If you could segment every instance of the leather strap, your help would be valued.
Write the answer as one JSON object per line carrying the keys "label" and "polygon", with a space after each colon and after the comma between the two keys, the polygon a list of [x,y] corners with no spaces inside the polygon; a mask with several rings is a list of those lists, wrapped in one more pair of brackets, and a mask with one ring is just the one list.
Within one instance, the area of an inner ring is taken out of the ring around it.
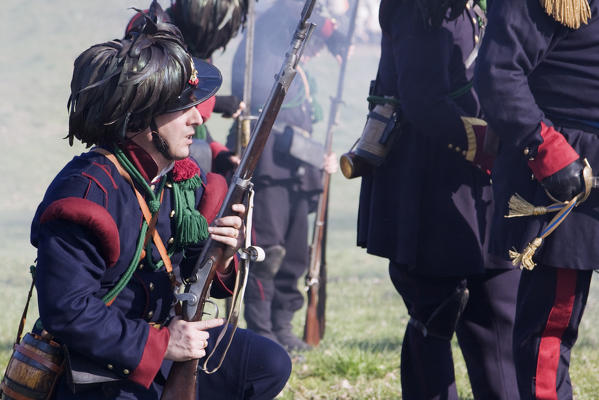
{"label": "leather strap", "polygon": [[[158,213],[156,213],[153,217],[144,198],[136,188],[131,177],[121,165],[115,156],[108,151],[102,148],[97,147],[92,150],[103,155],[114,164],[120,174],[130,185],[134,191],[144,217],[148,225],[148,229],[152,236],[155,245],[164,263],[167,272],[171,274],[173,269],[171,261],[165,246],[156,229]],[[146,238],[146,243],[148,239],[149,234]]]}
{"label": "leather strap", "polygon": [[28,309],[32,295],[32,291],[34,287],[35,278],[34,277],[34,273],[32,273],[32,281],[29,290],[25,307],[22,314],[20,323],[18,328],[17,337],[15,342],[15,346],[21,342],[23,332],[27,317],[28,311]]}

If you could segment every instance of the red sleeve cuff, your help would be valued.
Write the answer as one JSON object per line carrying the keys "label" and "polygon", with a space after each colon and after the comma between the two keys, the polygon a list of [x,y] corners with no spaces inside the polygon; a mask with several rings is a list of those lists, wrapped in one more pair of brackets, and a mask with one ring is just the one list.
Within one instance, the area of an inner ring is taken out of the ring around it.
{"label": "red sleeve cuff", "polygon": [[141,360],[139,364],[130,376],[129,379],[147,388],[149,388],[160,368],[166,352],[170,336],[169,330],[166,328],[157,329],[150,326],[147,340]]}
{"label": "red sleeve cuff", "polygon": [[231,150],[229,149],[224,145],[218,142],[214,141],[210,143],[211,152],[213,161],[221,152],[231,152]]}
{"label": "red sleeve cuff", "polygon": [[564,136],[553,128],[552,126],[548,126],[541,122],[541,135],[543,139],[543,143],[538,148],[537,153],[533,160],[529,160],[528,164],[537,180],[540,181],[562,169],[579,158],[578,154],[566,140]]}
{"label": "red sleeve cuff", "polygon": [[217,281],[226,294],[231,295],[233,294],[234,287],[235,283],[235,279],[239,269],[239,262],[237,254],[233,258],[233,262],[232,260],[234,270],[233,270],[226,274],[222,274],[217,272]]}

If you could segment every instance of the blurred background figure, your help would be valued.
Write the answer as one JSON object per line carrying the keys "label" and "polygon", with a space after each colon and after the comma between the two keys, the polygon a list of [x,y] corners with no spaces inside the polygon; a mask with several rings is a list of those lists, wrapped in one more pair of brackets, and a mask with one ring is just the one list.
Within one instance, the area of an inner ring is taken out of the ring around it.
{"label": "blurred background figure", "polygon": [[[322,119],[322,109],[313,97],[316,88],[315,81],[305,69],[305,62],[298,65],[298,73],[283,104],[252,180],[255,184],[254,241],[266,250],[266,258],[264,262],[254,264],[251,269],[246,293],[244,315],[249,329],[279,342],[290,351],[306,349],[310,346],[293,334],[291,322],[296,311],[302,307],[304,296],[297,286],[298,279],[305,274],[308,264],[308,214],[314,211],[316,197],[322,190],[322,168],[332,174],[336,169],[335,155],[324,155],[324,147],[311,138],[313,124]],[[294,0],[279,0],[261,13],[256,22],[254,45],[251,108],[251,113],[256,116],[270,92],[274,76],[278,71],[305,2]],[[317,25],[317,30],[313,35],[304,54],[304,61],[316,55],[325,46],[334,56],[341,53],[344,36],[337,32],[335,22],[321,7],[317,7],[311,18]],[[233,62],[232,90],[234,95],[241,96],[243,90],[245,61],[245,37],[238,48]],[[227,143],[231,149],[237,139],[237,127],[233,126]]]}

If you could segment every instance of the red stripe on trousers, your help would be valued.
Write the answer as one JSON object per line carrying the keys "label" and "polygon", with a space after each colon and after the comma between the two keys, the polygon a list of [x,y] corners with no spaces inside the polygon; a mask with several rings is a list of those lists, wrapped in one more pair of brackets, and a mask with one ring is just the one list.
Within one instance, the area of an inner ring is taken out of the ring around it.
{"label": "red stripe on trousers", "polygon": [[557,270],[555,300],[542,335],[539,348],[536,373],[535,395],[537,399],[557,400],[557,373],[560,357],[561,338],[569,323],[571,317],[575,296],[577,276],[577,271],[573,270],[558,268]]}

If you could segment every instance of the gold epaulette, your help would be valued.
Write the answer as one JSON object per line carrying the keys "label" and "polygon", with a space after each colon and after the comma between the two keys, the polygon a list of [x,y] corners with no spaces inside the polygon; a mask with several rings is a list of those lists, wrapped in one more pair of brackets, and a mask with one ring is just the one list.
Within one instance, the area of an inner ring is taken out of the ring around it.
{"label": "gold epaulette", "polygon": [[574,29],[578,29],[583,24],[587,24],[589,19],[591,16],[591,11],[588,0],[540,0],[541,4],[548,15],[549,15],[562,25]]}

